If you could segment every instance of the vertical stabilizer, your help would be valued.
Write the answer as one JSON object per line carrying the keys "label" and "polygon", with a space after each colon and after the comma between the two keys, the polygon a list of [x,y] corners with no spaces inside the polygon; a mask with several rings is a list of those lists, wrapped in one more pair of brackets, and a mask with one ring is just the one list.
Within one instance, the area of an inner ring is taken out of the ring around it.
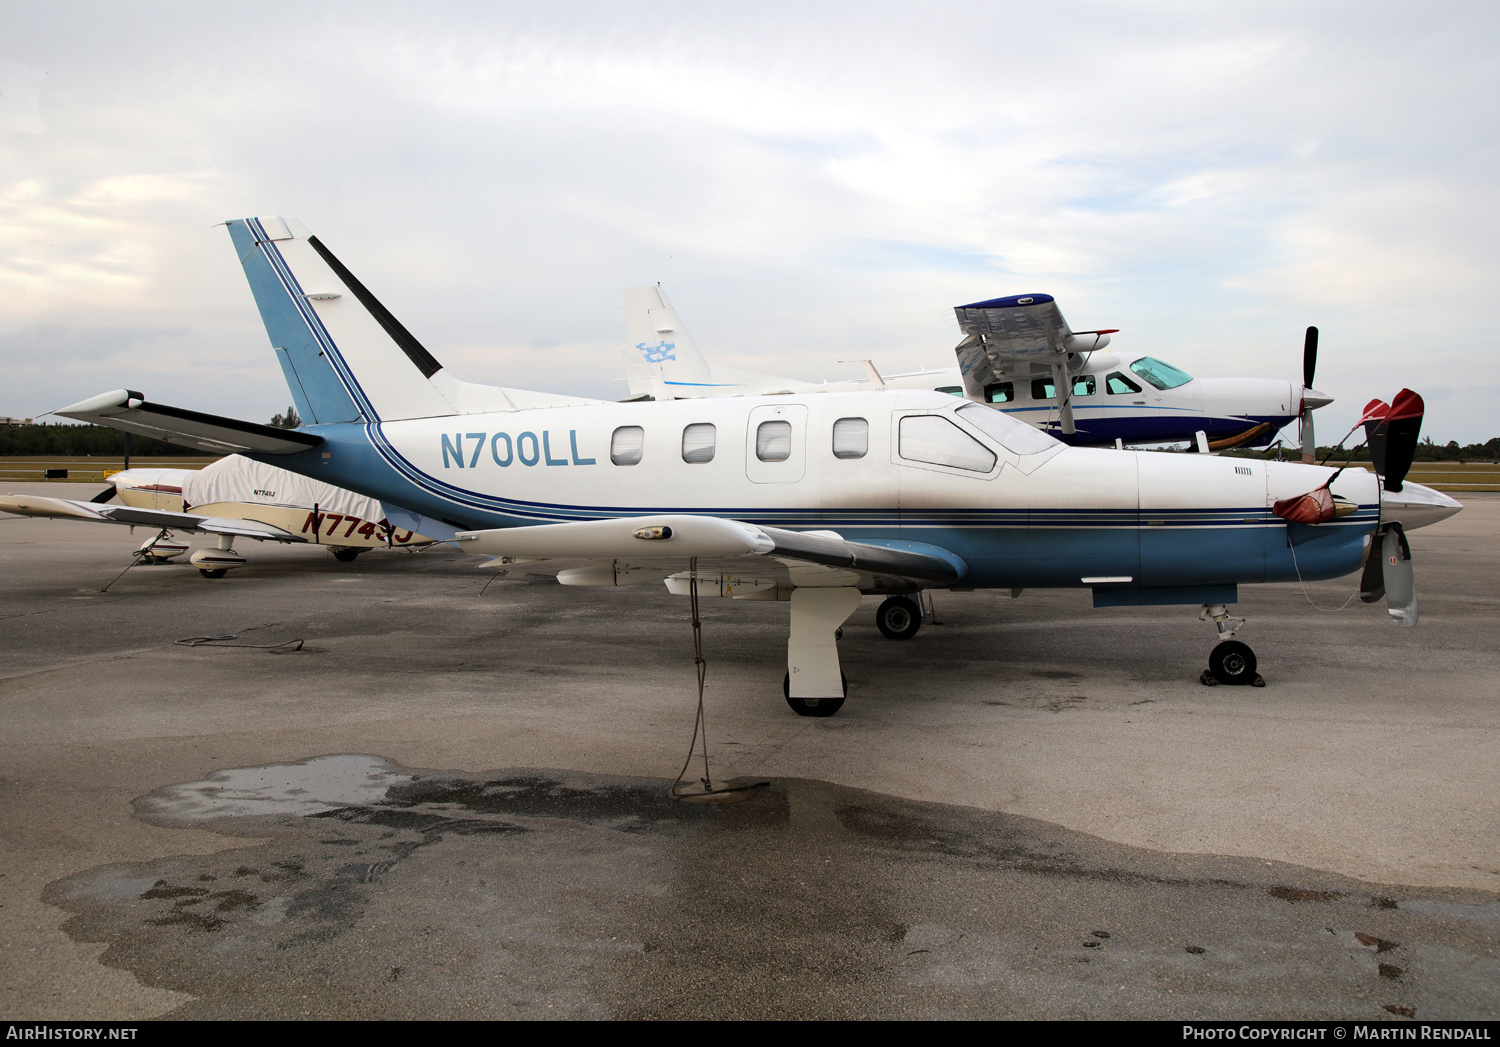
{"label": "vertical stabilizer", "polygon": [[456,413],[455,405],[439,388],[455,384],[429,352],[328,249],[295,220],[267,217],[229,221],[228,227],[299,413],[308,424],[445,416]]}
{"label": "vertical stabilizer", "polygon": [[627,345],[624,351],[625,371],[632,397],[650,396],[658,400],[699,397],[714,394],[712,371],[658,285],[626,290],[627,324]]}

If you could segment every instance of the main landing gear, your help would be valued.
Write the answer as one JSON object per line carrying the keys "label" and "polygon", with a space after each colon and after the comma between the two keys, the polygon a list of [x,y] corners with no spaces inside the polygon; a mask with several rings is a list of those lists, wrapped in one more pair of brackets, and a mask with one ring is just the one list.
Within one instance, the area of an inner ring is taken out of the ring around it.
{"label": "main landing gear", "polygon": [[882,603],[876,613],[876,623],[880,632],[889,639],[905,640],[914,637],[921,626],[922,616],[919,605],[910,598],[903,596],[892,596]]}
{"label": "main landing gear", "polygon": [[862,595],[858,589],[850,587],[830,588],[797,587],[790,595],[790,635],[788,643],[788,669],[784,682],[784,695],[790,707],[800,716],[826,717],[833,715],[843,705],[847,691],[847,680],[840,667],[836,641],[841,625],[860,604]]}
{"label": "main landing gear", "polygon": [[1200,681],[1209,687],[1219,684],[1264,687],[1266,682],[1257,672],[1257,661],[1254,652],[1247,644],[1231,639],[1237,628],[1244,624],[1244,619],[1232,618],[1223,604],[1204,605],[1199,620],[1213,619],[1221,641],[1210,654],[1208,669],[1201,674]]}
{"label": "main landing gear", "polygon": [[233,551],[233,536],[222,534],[218,536],[218,550],[200,549],[192,554],[189,561],[192,565],[198,567],[202,576],[211,579],[223,578],[228,570],[240,567],[247,563],[246,559]]}

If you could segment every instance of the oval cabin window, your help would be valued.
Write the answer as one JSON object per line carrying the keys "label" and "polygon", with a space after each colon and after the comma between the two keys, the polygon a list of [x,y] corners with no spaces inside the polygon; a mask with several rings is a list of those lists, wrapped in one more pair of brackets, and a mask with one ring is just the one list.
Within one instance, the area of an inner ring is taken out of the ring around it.
{"label": "oval cabin window", "polygon": [[643,459],[644,429],[638,426],[624,426],[615,429],[611,439],[611,462],[616,465],[636,465]]}
{"label": "oval cabin window", "polygon": [[832,447],[834,456],[839,459],[856,459],[864,457],[868,451],[869,435],[869,425],[867,419],[855,417],[847,417],[836,420],[833,428]]}
{"label": "oval cabin window", "polygon": [[756,454],[761,462],[781,462],[790,459],[792,444],[792,427],[789,422],[782,420],[770,420],[762,423],[758,426],[756,436]]}
{"label": "oval cabin window", "polygon": [[710,423],[698,423],[687,426],[683,431],[682,446],[682,461],[692,464],[708,463],[714,459],[716,443],[716,427]]}

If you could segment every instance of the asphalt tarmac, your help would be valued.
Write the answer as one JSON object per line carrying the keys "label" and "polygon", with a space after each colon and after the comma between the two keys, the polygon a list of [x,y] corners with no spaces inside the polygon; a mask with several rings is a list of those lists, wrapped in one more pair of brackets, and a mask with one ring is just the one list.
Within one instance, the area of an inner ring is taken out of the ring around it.
{"label": "asphalt tarmac", "polygon": [[[885,641],[873,626],[874,598],[847,623],[841,647],[851,697],[833,719],[797,718],[782,701],[786,605],[705,599],[706,713],[714,779],[769,783],[744,804],[678,805],[665,794],[687,751],[696,701],[687,602],[654,585],[596,590],[497,577],[457,551],[371,553],[345,566],[321,550],[243,544],[251,565],[215,582],[182,565],[122,569],[143,535],[89,523],[0,518],[0,1016],[25,1019],[256,1017],[803,1017],[1500,1018],[1500,831],[1495,746],[1500,713],[1500,499],[1466,494],[1466,512],[1412,535],[1423,623],[1409,631],[1350,596],[1358,580],[1240,588],[1265,689],[1201,686],[1214,629],[1183,608],[1092,610],[1086,592],[935,594],[936,619],[909,642]],[[202,635],[301,649],[179,645]],[[46,493],[87,498],[95,487],[46,485]]]}

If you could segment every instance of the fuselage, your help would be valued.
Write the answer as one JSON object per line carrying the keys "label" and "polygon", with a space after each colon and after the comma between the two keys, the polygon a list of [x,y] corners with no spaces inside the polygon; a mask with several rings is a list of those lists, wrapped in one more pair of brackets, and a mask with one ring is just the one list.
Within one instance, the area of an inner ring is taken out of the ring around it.
{"label": "fuselage", "polygon": [[793,529],[831,530],[850,540],[932,545],[954,552],[970,566],[959,587],[1089,587],[1157,590],[1339,576],[1357,569],[1380,516],[1375,477],[1352,471],[1339,476],[1332,489],[1358,509],[1337,521],[1299,531],[1271,513],[1271,504],[1322,486],[1333,470],[1297,464],[1067,446],[1005,419],[984,423],[988,410],[939,392],[911,390],[598,404],[308,428],[326,439],[321,447],[274,463],[466,530],[663,513],[698,513]]}

